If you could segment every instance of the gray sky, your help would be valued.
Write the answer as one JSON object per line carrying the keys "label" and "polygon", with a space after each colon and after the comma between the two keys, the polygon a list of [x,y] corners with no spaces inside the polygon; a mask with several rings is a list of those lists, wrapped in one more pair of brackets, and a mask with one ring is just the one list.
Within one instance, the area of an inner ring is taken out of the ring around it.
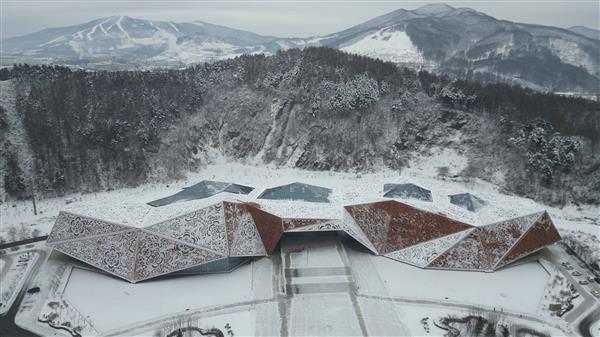
{"label": "gray sky", "polygon": [[[38,31],[45,28],[78,24],[98,18],[118,14],[155,20],[186,21],[199,20],[254,32],[259,34],[289,37],[303,37],[328,34],[338,31],[399,8],[414,9],[432,1],[390,1],[366,0],[362,1],[274,0],[254,1],[250,0],[228,1],[195,1],[189,0],[175,1],[107,0],[0,0],[1,18],[0,37],[13,37]],[[505,0],[478,0],[474,1],[445,1],[455,7],[470,7],[495,17],[512,21],[566,27],[578,25],[599,29],[600,15],[600,5],[598,0],[551,1],[531,0],[527,1]]]}

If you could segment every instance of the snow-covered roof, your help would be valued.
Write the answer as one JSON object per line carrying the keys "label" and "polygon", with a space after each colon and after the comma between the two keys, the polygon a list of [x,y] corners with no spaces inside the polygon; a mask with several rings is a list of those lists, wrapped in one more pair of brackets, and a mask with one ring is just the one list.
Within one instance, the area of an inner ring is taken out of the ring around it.
{"label": "snow-covered roof", "polygon": [[384,197],[393,198],[400,198],[407,199],[412,198],[425,201],[432,201],[431,191],[417,185],[410,183],[403,184],[384,184]]}
{"label": "snow-covered roof", "polygon": [[473,212],[477,210],[486,204],[485,201],[470,193],[461,193],[459,194],[449,195],[450,203],[457,205],[466,209]]}
{"label": "snow-covered roof", "polygon": [[184,187],[183,190],[170,196],[162,198],[149,202],[148,205],[158,207],[168,205],[175,202],[207,198],[217,194],[227,192],[237,194],[247,194],[253,191],[253,187],[246,186],[232,183],[217,181],[211,181],[205,180],[188,187]]}
{"label": "snow-covered roof", "polygon": [[135,282],[230,257],[266,256],[272,253],[283,232],[281,219],[247,203],[221,202],[166,220],[158,219],[153,225],[139,228],[64,211],[60,213],[46,243],[62,252],[131,282]]}
{"label": "snow-covered roof", "polygon": [[[374,253],[400,261],[427,268],[458,269],[492,271],[560,239],[547,213],[543,212],[477,227],[447,217],[441,214],[427,211],[393,200],[346,206],[341,209],[341,215],[323,212],[319,218],[311,211],[312,217],[277,215],[272,213],[278,202],[290,208],[293,203],[276,200],[267,209],[254,202],[220,201],[209,204],[203,199],[153,207],[145,204],[112,206],[106,209],[82,208],[92,216],[72,211],[61,211],[46,242],[55,249],[131,282],[138,281],[232,257],[268,256],[273,252],[284,232],[317,232],[340,231],[346,233]],[[142,220],[134,220],[138,215]],[[313,203],[299,202],[306,205]]]}
{"label": "snow-covered roof", "polygon": [[314,202],[329,203],[329,196],[332,192],[331,189],[303,183],[295,182],[294,183],[267,189],[259,196],[259,199],[289,200],[297,200],[309,202]]}

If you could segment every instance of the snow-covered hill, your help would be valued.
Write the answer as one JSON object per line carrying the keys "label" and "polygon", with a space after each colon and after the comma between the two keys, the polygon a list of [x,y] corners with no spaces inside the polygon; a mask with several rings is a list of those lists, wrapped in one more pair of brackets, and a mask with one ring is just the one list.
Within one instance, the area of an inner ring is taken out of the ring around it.
{"label": "snow-covered hill", "polygon": [[283,44],[292,47],[296,45],[294,40],[280,39],[198,21],[182,23],[138,19],[126,16],[118,15],[95,20],[79,25],[48,29],[30,35],[2,40],[5,54],[21,55],[25,58],[48,58],[56,62],[79,64],[105,62],[165,65],[181,63],[185,64],[202,62],[234,57],[242,54],[263,53],[270,53],[280,49]]}
{"label": "snow-covered hill", "polygon": [[386,27],[382,29],[365,35],[355,40],[351,41],[339,49],[348,52],[403,64],[424,64],[424,59],[422,53],[411,41],[407,34],[402,31],[397,31]]}
{"label": "snow-covered hill", "polygon": [[400,9],[323,38],[319,40],[318,44],[394,62],[414,62],[418,65],[455,77],[486,82],[505,82],[531,87],[538,90],[561,91],[565,88],[573,92],[595,92],[600,84],[600,46],[596,39],[590,38],[593,32],[576,28],[567,30],[555,27],[523,24],[497,19],[469,8],[455,8],[445,4],[430,4],[411,11]]}
{"label": "snow-covered hill", "polygon": [[93,68],[125,68],[179,66],[257,53],[272,54],[278,50],[311,46],[324,46],[341,49],[349,52],[436,71],[456,77],[487,82],[506,82],[548,91],[594,93],[600,84],[600,46],[597,42],[598,31],[582,27],[562,28],[516,23],[497,19],[469,8],[455,8],[445,4],[430,4],[411,11],[399,9],[333,34],[306,38],[281,38],[262,35],[198,21],[183,23],[137,19],[125,16],[112,16],[73,26],[47,29],[33,34],[2,40],[4,64],[23,63],[61,63]]}

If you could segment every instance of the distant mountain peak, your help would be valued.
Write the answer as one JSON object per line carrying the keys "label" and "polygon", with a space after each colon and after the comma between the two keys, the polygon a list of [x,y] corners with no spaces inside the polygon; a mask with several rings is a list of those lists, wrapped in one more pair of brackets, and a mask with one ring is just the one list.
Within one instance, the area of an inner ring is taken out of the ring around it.
{"label": "distant mountain peak", "polygon": [[431,3],[433,4],[428,4],[420,7],[412,11],[415,13],[423,15],[436,15],[446,13],[455,10],[455,8],[451,6],[444,3]]}

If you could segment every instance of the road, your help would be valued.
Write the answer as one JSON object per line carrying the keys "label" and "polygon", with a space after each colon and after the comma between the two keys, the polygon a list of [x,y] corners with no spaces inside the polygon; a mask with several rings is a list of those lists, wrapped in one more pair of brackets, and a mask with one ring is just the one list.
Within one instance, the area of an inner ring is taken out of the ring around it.
{"label": "road", "polygon": [[38,272],[45,261],[48,253],[44,250],[35,250],[39,255],[35,265],[27,275],[23,286],[8,312],[3,316],[0,317],[0,336],[7,337],[37,337],[38,335],[24,329],[15,324],[15,318],[26,290],[29,289],[29,285],[32,279]]}
{"label": "road", "polygon": [[592,327],[593,324],[599,320],[600,320],[600,306],[598,306],[597,308],[586,317],[582,320],[578,326],[579,333],[584,337],[593,337],[593,335],[591,331]]}
{"label": "road", "polygon": [[[571,324],[580,319],[582,315],[591,309],[599,300],[592,295],[591,295],[590,291],[594,289],[600,291],[600,287],[597,283],[593,282],[585,286],[581,285],[576,278],[572,276],[572,272],[581,268],[576,268],[572,270],[567,270],[561,263],[566,260],[571,261],[572,266],[578,266],[578,261],[571,256],[567,254],[565,250],[560,246],[554,245],[556,246],[547,247],[544,252],[543,256],[556,267],[575,288],[584,301],[574,309],[568,312],[563,318],[566,321]],[[584,270],[584,275],[590,272]]]}

